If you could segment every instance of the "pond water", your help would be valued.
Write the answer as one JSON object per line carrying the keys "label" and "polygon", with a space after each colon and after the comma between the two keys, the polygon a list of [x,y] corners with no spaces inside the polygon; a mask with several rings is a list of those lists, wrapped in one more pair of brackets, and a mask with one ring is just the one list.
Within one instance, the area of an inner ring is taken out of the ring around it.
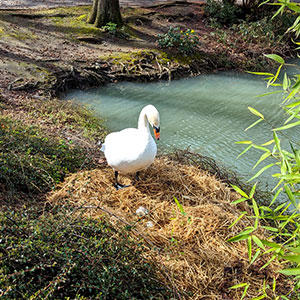
{"label": "pond water", "polygon": [[[237,160],[238,154],[244,149],[246,145],[236,145],[235,141],[251,140],[259,144],[273,138],[269,125],[262,123],[245,132],[245,128],[259,118],[250,113],[247,107],[252,106],[265,115],[266,118],[272,126],[280,125],[284,116],[279,106],[283,95],[277,94],[258,98],[257,95],[272,91],[266,88],[266,83],[258,76],[225,72],[209,75],[205,75],[194,78],[178,80],[169,82],[147,83],[132,83],[126,82],[111,84],[101,88],[82,91],[76,90],[69,92],[66,97],[89,105],[106,119],[108,128],[112,131],[117,131],[129,127],[137,127],[137,120],[142,107],[148,104],[154,104],[160,112],[161,122],[161,139],[158,143],[158,147],[161,152],[173,151],[174,148],[187,149],[213,158],[246,179],[255,174],[258,170],[252,170],[252,166],[263,152],[251,150]],[[286,133],[292,136],[294,140],[299,140],[300,130],[290,129]],[[267,173],[262,179],[271,189],[274,184],[272,180],[267,179]]]}

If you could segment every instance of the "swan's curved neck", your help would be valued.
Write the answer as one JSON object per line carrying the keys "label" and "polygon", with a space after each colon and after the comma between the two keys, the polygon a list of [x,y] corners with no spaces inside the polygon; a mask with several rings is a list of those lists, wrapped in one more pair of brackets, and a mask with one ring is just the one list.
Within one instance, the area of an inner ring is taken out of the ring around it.
{"label": "swan's curved neck", "polygon": [[149,124],[147,116],[145,110],[143,109],[140,114],[139,116],[138,125],[138,129],[140,130],[144,130],[150,132],[149,129]]}

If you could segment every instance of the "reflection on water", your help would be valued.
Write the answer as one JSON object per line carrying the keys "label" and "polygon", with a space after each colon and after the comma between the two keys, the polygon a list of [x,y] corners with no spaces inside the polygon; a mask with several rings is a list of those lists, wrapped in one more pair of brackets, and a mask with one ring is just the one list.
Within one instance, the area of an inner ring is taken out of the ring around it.
{"label": "reflection on water", "polygon": [[[282,95],[277,94],[259,98],[255,96],[271,91],[262,80],[256,76],[231,73],[226,72],[212,75],[207,75],[194,78],[169,82],[149,83],[123,83],[113,84],[97,89],[85,91],[72,91],[67,95],[67,99],[75,99],[82,103],[91,105],[96,111],[106,118],[109,129],[113,131],[120,130],[127,127],[136,127],[139,113],[143,106],[150,104],[155,105],[161,114],[161,139],[158,146],[161,151],[169,151],[175,148],[188,149],[212,157],[247,178],[256,173],[251,168],[262,153],[254,150],[238,159],[237,155],[244,149],[244,145],[236,145],[234,141],[247,140],[252,140],[257,143],[262,143],[273,137],[269,126],[278,126],[284,117],[279,105]],[[270,125],[261,123],[255,127],[245,132],[245,128],[255,121],[257,117],[251,114],[246,108],[250,105],[264,114]],[[300,132],[290,128],[286,133],[299,140]]]}

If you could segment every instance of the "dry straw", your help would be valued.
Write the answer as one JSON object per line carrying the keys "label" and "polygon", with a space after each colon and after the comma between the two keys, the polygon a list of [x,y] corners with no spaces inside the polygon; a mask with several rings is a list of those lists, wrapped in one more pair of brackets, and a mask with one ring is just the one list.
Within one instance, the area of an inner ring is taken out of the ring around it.
{"label": "dry straw", "polygon": [[[60,188],[49,196],[49,201],[56,204],[71,204],[75,207],[82,209],[86,208],[86,215],[96,218],[108,213],[112,222],[118,226],[126,224],[133,226],[132,235],[136,238],[142,238],[146,244],[144,256],[148,259],[157,263],[161,271],[159,275],[162,281],[173,289],[178,298],[187,299],[239,299],[242,290],[228,290],[230,286],[244,282],[250,283],[246,299],[259,295],[264,279],[272,286],[273,277],[277,277],[278,266],[274,263],[262,271],[258,270],[267,260],[261,261],[249,266],[247,245],[244,241],[236,243],[226,243],[227,239],[235,235],[245,227],[251,225],[249,221],[243,219],[236,225],[228,230],[228,226],[239,216],[241,210],[247,210],[246,205],[238,208],[229,204],[239,196],[230,190],[227,185],[198,167],[182,156],[170,157],[163,156],[157,159],[153,165],[141,174],[141,180],[129,188],[117,191],[113,187],[113,171],[104,164],[98,169],[73,174],[62,184]],[[149,210],[149,214],[140,218],[135,212],[141,206]],[[131,184],[133,178],[120,176],[120,181],[125,184]],[[287,285],[280,278],[276,289]],[[146,227],[149,221],[153,223],[153,227]],[[178,200],[179,204],[175,202],[174,197]]]}

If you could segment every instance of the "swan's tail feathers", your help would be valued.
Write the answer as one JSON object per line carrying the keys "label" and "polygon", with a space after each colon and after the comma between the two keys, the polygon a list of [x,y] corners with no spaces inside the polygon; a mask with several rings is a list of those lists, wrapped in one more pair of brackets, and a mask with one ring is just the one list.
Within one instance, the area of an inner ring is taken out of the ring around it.
{"label": "swan's tail feathers", "polygon": [[97,145],[101,146],[100,151],[104,152],[105,150],[105,144],[104,143],[102,144],[100,140],[97,144]]}

